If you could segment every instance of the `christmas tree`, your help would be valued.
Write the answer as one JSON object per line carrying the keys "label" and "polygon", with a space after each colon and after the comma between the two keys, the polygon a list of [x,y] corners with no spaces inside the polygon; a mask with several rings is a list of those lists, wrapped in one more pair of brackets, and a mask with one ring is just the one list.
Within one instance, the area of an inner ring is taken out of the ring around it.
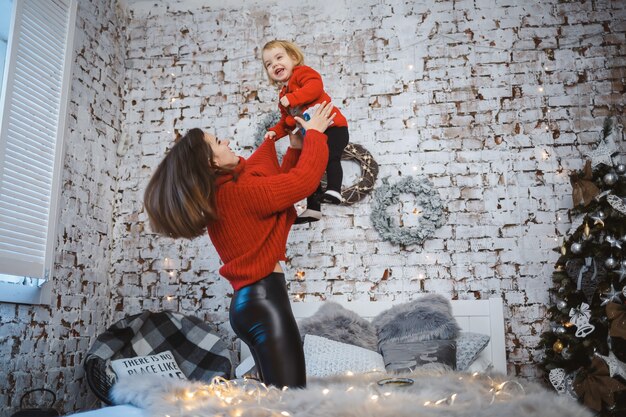
{"label": "christmas tree", "polygon": [[545,356],[541,366],[553,387],[561,394],[577,399],[601,416],[626,416],[626,177],[626,166],[619,158],[615,143],[621,139],[621,130],[616,127],[612,118],[606,118],[602,138],[596,149],[588,154],[588,159],[583,170],[570,175],[574,203],[572,227],[566,240],[557,250],[560,254],[553,275],[553,288],[549,289],[553,305],[548,309],[552,328],[541,335],[541,348],[545,350]]}

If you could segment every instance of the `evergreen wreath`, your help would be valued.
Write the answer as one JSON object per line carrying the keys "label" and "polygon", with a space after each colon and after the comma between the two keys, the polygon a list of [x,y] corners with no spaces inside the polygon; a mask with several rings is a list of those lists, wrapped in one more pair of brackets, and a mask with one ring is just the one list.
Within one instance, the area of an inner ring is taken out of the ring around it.
{"label": "evergreen wreath", "polygon": [[[426,178],[422,177],[416,178],[410,176],[404,178],[392,185],[388,184],[388,177],[383,180],[383,185],[375,190],[373,205],[370,217],[375,228],[384,240],[403,245],[421,244],[428,238],[434,234],[435,230],[445,224],[446,217],[441,199],[431,182]],[[405,228],[398,225],[387,211],[388,207],[398,203],[400,194],[413,194],[416,198],[416,202],[422,209],[419,225],[415,227]]]}

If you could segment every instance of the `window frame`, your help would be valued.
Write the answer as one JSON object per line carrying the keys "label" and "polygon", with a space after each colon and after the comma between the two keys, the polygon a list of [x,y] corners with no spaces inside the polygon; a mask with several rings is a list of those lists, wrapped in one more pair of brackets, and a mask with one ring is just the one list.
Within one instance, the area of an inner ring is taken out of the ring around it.
{"label": "window frame", "polygon": [[[67,0],[68,27],[65,36],[65,46],[62,77],[56,133],[56,140],[52,178],[44,257],[44,270],[43,283],[39,285],[26,285],[0,280],[0,302],[23,304],[48,304],[52,301],[51,280],[54,268],[55,254],[61,197],[65,137],[67,133],[68,109],[73,63],[77,6],[77,0]],[[3,116],[8,110],[7,96],[13,85],[17,51],[15,44],[16,22],[21,21],[25,1],[39,1],[37,0],[14,0],[8,40],[4,74],[2,79],[3,87],[0,97],[0,132],[4,132],[6,128],[3,124],[8,122]],[[12,275],[8,272],[0,271],[0,273]]]}

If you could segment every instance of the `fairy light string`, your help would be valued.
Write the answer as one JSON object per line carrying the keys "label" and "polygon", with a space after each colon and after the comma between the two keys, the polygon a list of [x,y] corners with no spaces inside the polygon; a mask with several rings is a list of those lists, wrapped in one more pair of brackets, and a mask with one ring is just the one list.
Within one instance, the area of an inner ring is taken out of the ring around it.
{"label": "fairy light string", "polygon": [[[192,383],[189,387],[174,388],[164,399],[183,412],[205,411],[203,407],[211,406],[216,416],[240,417],[245,416],[248,411],[257,413],[262,410],[265,415],[275,417],[290,416],[303,410],[291,410],[288,403],[290,391],[287,387],[280,388],[268,386],[253,379],[229,380],[216,376],[209,384]],[[461,383],[475,384],[482,397],[478,399],[473,395],[464,396],[460,393],[451,391],[444,395],[432,393],[434,398],[425,400],[421,406],[430,408],[443,407],[463,408],[478,400],[482,400],[487,406],[499,402],[508,401],[526,395],[525,389],[519,382],[512,380],[499,380],[486,374],[476,373],[472,374],[464,374],[458,378]],[[312,392],[316,390],[331,401],[333,394],[354,396],[355,400],[365,400],[383,405],[384,401],[399,401],[407,395],[419,395],[419,392],[409,391],[404,387],[414,384],[410,378],[411,384],[398,384],[381,385],[380,381],[374,381],[364,384],[350,383],[350,379],[354,379],[356,375],[350,371],[342,375],[347,377],[348,387],[331,388],[327,387],[309,388]],[[383,377],[387,375],[378,371],[371,371],[374,375]],[[385,378],[385,382],[395,378]],[[397,378],[405,381],[409,378]],[[172,414],[160,414],[166,417]]]}

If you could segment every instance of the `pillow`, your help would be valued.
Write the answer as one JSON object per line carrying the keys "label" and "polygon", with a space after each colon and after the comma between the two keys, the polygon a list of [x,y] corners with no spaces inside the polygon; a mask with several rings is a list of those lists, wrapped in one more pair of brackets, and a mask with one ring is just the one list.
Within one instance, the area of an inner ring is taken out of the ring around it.
{"label": "pillow", "polygon": [[171,378],[186,379],[184,374],[179,367],[174,357],[169,350],[149,356],[140,356],[129,358],[124,358],[110,361],[111,366],[118,379],[128,375],[136,375],[153,374]]}
{"label": "pillow", "polygon": [[474,372],[483,373],[488,373],[493,371],[493,365],[490,359],[483,356],[479,356],[470,364],[466,370],[466,372],[471,373],[476,373]]}
{"label": "pillow", "polygon": [[469,332],[461,332],[459,336],[456,340],[457,349],[456,358],[456,369],[459,371],[467,371],[469,367],[484,349],[490,341],[490,336],[484,334]]}
{"label": "pillow", "polygon": [[253,356],[249,355],[236,367],[235,372],[235,378],[241,378],[245,377],[258,379],[257,376],[255,364]]}
{"label": "pillow", "polygon": [[344,374],[348,372],[358,373],[362,373],[374,371],[384,371],[385,367],[382,355],[376,352],[360,347],[339,342],[314,335],[306,334],[304,342],[304,350],[306,366],[306,373],[307,377],[325,377],[333,375]]}
{"label": "pillow", "polygon": [[94,359],[111,360],[151,355],[168,350],[172,353],[179,367],[189,380],[201,380],[209,382],[215,376],[230,377],[232,369],[230,352],[226,343],[215,330],[215,326],[196,317],[169,311],[153,312],[146,310],[140,313],[127,316],[115,323],[97,337],[94,343],[87,353],[85,363],[89,362]]}
{"label": "pillow", "polygon": [[395,342],[383,342],[380,347],[387,372],[403,372],[412,371],[418,367],[433,363],[444,364],[455,370],[456,362],[456,340],[447,339],[445,340],[438,340]]}
{"label": "pillow", "polygon": [[317,312],[310,317],[304,319],[299,323],[300,335],[315,335],[339,342],[356,346],[375,351],[378,351],[378,345],[375,327],[371,323],[354,312],[346,309],[338,303],[332,302],[326,302],[319,308]]}
{"label": "pillow", "polygon": [[452,315],[450,302],[442,296],[435,294],[429,294],[413,301],[395,306],[381,313],[372,320],[378,334],[379,346],[384,342],[419,341],[438,339],[455,339],[460,329]]}
{"label": "pillow", "polygon": [[[304,335],[304,349],[307,377],[320,377],[339,374],[344,374],[350,371],[354,373],[370,372],[375,369],[380,371],[386,368],[381,354],[364,348],[335,341],[314,335]],[[235,374],[236,378],[258,378],[253,357],[249,355],[236,367]]]}

